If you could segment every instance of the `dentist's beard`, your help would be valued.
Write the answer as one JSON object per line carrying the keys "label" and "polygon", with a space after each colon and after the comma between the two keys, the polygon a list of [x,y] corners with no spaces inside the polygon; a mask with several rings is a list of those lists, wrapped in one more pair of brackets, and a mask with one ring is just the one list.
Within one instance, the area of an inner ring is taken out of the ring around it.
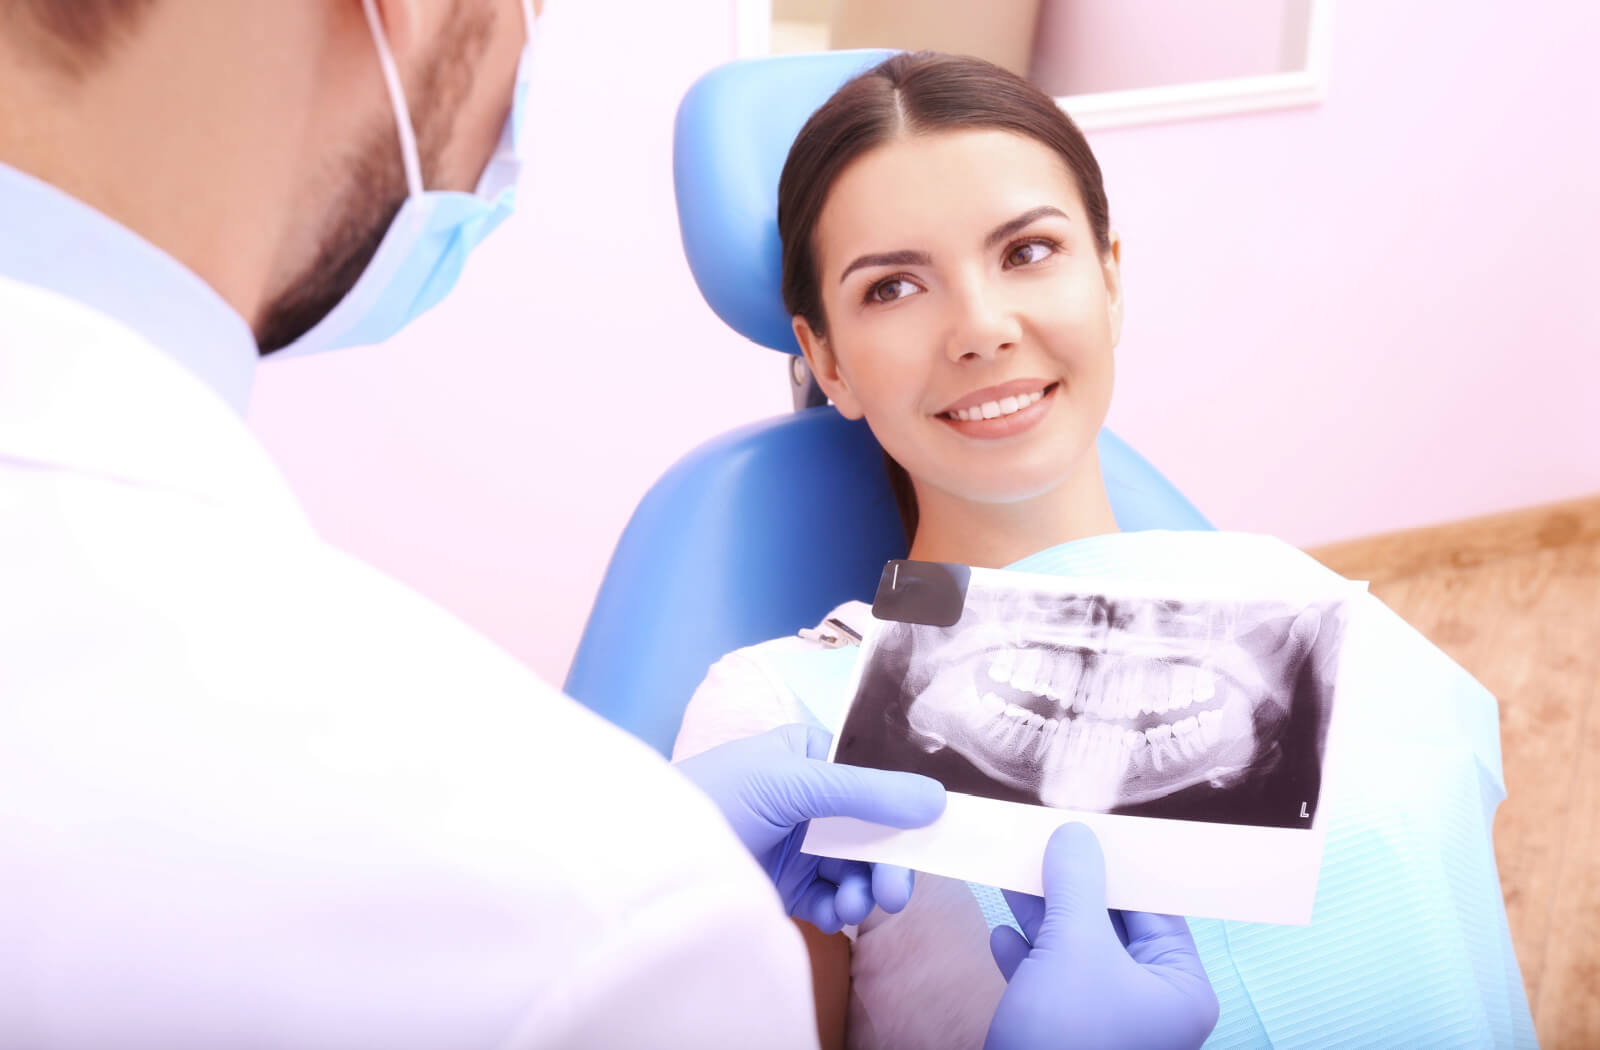
{"label": "dentist's beard", "polygon": [[[392,129],[388,135],[372,136],[350,166],[350,175],[335,207],[333,226],[323,237],[315,259],[264,311],[257,329],[258,348],[263,355],[292,344],[324,318],[350,292],[374,256],[408,194],[405,178],[394,154],[397,150]],[[432,164],[425,156],[421,161],[425,181]]]}
{"label": "dentist's beard", "polygon": [[[375,255],[408,194],[394,117],[390,110],[367,132],[350,162],[342,186],[338,191],[315,256],[283,289],[270,298],[256,327],[258,349],[264,355],[293,343],[323,319],[351,291]],[[408,102],[415,127],[423,186],[437,187],[440,179],[441,161],[456,117],[471,92],[477,68],[495,23],[491,13],[468,11],[471,5],[459,6],[440,36],[439,46],[415,85],[407,84]]]}

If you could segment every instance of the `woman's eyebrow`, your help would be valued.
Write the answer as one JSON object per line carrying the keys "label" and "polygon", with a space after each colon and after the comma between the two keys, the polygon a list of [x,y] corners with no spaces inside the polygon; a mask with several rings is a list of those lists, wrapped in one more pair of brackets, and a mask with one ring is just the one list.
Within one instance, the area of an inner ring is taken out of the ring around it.
{"label": "woman's eyebrow", "polygon": [[1064,219],[1070,219],[1060,208],[1044,205],[1029,210],[997,227],[987,235],[984,242],[985,248],[992,248],[1039,219],[1048,216],[1055,216]]}
{"label": "woman's eyebrow", "polygon": [[[881,266],[931,265],[931,255],[924,251],[902,249],[889,252],[864,255],[857,258],[844,268],[839,280],[841,284],[854,270],[866,267]],[[1033,208],[997,227],[985,237],[985,248],[991,248],[1041,218],[1049,216],[1070,220],[1066,213],[1054,206],[1044,205]]]}
{"label": "woman's eyebrow", "polygon": [[931,265],[931,256],[928,252],[915,250],[899,250],[891,252],[863,255],[851,262],[844,270],[840,278],[841,283],[856,269],[873,266]]}

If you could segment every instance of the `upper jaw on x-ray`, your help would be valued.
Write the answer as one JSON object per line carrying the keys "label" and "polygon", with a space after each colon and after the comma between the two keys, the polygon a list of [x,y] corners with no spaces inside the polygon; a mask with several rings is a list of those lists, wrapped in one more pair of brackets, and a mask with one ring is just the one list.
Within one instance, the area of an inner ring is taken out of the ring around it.
{"label": "upper jaw on x-ray", "polygon": [[1271,759],[1288,716],[1294,680],[1317,632],[1318,613],[1277,602],[1186,602],[973,589],[960,623],[944,629],[898,624],[911,648],[906,684],[913,698],[905,715],[915,739],[927,751],[950,748],[992,779],[1056,807],[1102,812],[1147,802],[1204,782],[1224,788]]}

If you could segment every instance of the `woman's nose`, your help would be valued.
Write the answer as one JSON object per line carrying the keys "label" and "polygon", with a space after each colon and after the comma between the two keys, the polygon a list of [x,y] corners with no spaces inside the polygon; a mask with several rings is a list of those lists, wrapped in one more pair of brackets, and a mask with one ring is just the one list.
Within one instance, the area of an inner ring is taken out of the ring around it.
{"label": "woman's nose", "polygon": [[1020,322],[1015,312],[994,289],[974,285],[952,297],[952,313],[946,352],[952,361],[986,359],[1015,348],[1021,336]]}

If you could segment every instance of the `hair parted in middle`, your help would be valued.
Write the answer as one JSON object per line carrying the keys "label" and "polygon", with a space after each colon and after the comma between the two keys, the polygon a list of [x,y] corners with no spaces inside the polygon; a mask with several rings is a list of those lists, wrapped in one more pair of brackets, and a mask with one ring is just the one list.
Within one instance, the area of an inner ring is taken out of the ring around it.
{"label": "hair parted in middle", "polygon": [[[931,52],[905,52],[894,55],[847,81],[806,121],[791,146],[780,177],[778,192],[778,224],[782,247],[782,295],[789,315],[801,317],[820,338],[827,338],[827,322],[821,300],[815,237],[819,218],[835,181],[854,159],[901,136],[965,130],[1002,130],[1032,138],[1058,154],[1073,178],[1086,211],[1094,241],[1102,257],[1110,251],[1109,210],[1099,165],[1080,130],[1050,97],[1026,79],[977,57]],[[914,489],[904,469],[885,453],[885,460],[908,542],[915,536],[918,515]]]}

